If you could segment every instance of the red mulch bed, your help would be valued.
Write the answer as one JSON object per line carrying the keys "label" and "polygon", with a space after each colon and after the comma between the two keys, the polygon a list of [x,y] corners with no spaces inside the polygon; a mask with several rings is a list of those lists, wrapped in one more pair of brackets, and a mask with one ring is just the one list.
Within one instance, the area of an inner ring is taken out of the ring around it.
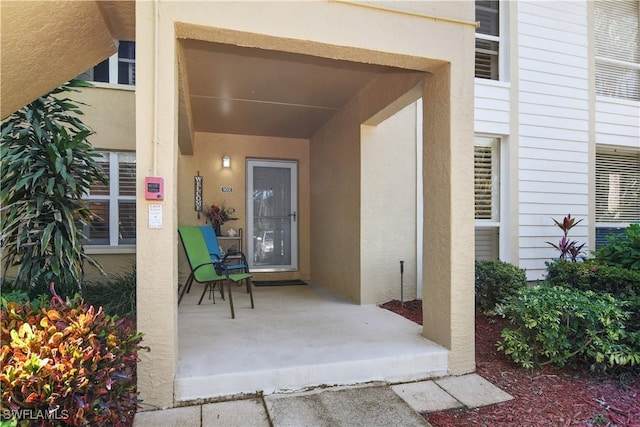
{"label": "red mulch bed", "polygon": [[[605,378],[584,372],[573,372],[550,367],[538,370],[527,370],[520,368],[504,355],[496,350],[495,345],[506,322],[502,318],[477,315],[476,320],[476,373],[480,375],[513,396],[514,400],[478,409],[459,409],[426,414],[425,418],[434,426],[570,426],[583,425],[640,427],[640,380],[638,375],[630,375],[616,379]],[[380,305],[422,325],[422,307],[420,301],[405,302],[402,309],[398,300]]]}

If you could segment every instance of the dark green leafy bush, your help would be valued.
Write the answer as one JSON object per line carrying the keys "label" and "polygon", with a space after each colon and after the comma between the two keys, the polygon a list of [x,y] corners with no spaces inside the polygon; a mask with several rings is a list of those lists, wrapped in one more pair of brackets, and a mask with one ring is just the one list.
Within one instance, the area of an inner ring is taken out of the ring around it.
{"label": "dark green leafy bush", "polygon": [[477,311],[482,312],[491,311],[497,303],[514,294],[520,289],[527,286],[527,283],[525,271],[511,264],[499,261],[476,261],[475,266],[475,293],[476,307]]}
{"label": "dark green leafy bush", "polygon": [[607,292],[618,296],[640,295],[640,271],[631,270],[617,266],[599,265],[590,262],[580,263],[574,263],[562,260],[558,260],[547,264],[547,283],[551,285],[566,286],[577,289],[588,290],[599,292]]}
{"label": "dark green leafy bush", "polygon": [[135,317],[136,313],[136,272],[135,267],[130,272],[114,275],[103,281],[86,283],[83,287],[83,297],[91,304],[95,306],[102,306],[105,312],[110,315],[116,315],[120,317]]}
{"label": "dark green leafy bush", "polygon": [[[35,309],[28,303],[9,302],[3,301],[1,324],[2,349],[0,356],[0,383],[2,387],[2,408],[15,414],[47,414],[54,409],[55,423],[77,426],[117,426],[130,425],[137,406],[135,370],[141,335],[136,333],[132,320],[112,317],[77,298],[66,303],[56,295],[48,308]],[[21,420],[18,425],[31,425],[29,420]]]}
{"label": "dark green leafy bush", "polygon": [[608,237],[607,244],[595,252],[596,259],[599,263],[612,266],[618,266],[636,271],[640,271],[640,224],[632,224],[626,228],[624,234],[615,234]]}
{"label": "dark green leafy bush", "polygon": [[629,332],[624,328],[629,316],[625,304],[609,294],[600,294],[590,291],[583,291],[557,286],[536,286],[520,289],[516,295],[507,299],[505,303],[496,306],[496,312],[509,320],[512,326],[503,330],[501,334],[502,339],[498,343],[498,348],[520,365],[529,368],[550,363],[558,366],[587,364],[593,369],[608,371],[624,366],[637,367],[640,363],[640,338],[638,333]]}
{"label": "dark green leafy bush", "polygon": [[619,301],[626,301],[626,309],[632,314],[627,322],[627,330],[640,332],[640,272],[615,266],[600,265],[592,263],[574,263],[561,260],[546,264],[548,268],[547,284],[554,286],[565,286],[574,289],[594,291],[600,293],[612,293]]}
{"label": "dark green leafy bush", "polygon": [[99,163],[100,155],[86,139],[93,133],[80,119],[81,112],[79,104],[64,96],[80,87],[87,86],[86,82],[72,80],[10,115],[3,121],[0,136],[0,190],[1,232],[0,237],[5,277],[8,267],[17,266],[15,287],[27,290],[31,297],[48,292],[49,282],[55,282],[61,295],[72,296],[79,291],[85,262],[101,270],[100,265],[84,251],[82,226],[90,224],[92,216],[83,198],[88,192],[93,182],[108,184]]}

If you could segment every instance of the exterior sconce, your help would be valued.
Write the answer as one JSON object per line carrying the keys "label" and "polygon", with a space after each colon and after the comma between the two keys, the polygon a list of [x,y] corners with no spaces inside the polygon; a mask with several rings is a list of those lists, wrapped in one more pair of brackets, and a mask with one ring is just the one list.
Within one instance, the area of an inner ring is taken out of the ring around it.
{"label": "exterior sconce", "polygon": [[230,164],[231,160],[229,156],[225,155],[222,159],[222,164],[223,168],[230,168]]}

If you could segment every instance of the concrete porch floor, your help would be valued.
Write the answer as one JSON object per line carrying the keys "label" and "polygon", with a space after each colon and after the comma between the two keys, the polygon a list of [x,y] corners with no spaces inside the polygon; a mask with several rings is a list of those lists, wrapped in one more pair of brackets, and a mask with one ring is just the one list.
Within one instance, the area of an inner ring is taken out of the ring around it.
{"label": "concrete porch floor", "polygon": [[190,293],[186,294],[179,307],[178,322],[179,359],[175,385],[175,400],[181,402],[255,392],[269,393],[300,390],[321,385],[355,384],[373,381],[404,382],[443,376],[447,374],[447,350],[421,336],[422,327],[400,316],[373,305],[358,305],[337,297],[326,290],[312,285],[300,286],[254,287],[255,309],[251,309],[248,295],[243,287],[232,286],[236,319],[231,319],[228,301],[221,300],[218,296],[214,305],[206,296],[201,305],[197,305],[203,286],[195,284]]}

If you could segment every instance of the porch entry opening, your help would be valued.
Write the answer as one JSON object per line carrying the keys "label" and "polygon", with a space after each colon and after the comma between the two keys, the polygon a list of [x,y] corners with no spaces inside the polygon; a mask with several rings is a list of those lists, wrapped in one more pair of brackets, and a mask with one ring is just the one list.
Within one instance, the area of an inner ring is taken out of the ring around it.
{"label": "porch entry opening", "polygon": [[247,256],[251,271],[262,272],[293,271],[298,270],[297,181],[297,161],[284,161],[247,159],[247,235]]}

